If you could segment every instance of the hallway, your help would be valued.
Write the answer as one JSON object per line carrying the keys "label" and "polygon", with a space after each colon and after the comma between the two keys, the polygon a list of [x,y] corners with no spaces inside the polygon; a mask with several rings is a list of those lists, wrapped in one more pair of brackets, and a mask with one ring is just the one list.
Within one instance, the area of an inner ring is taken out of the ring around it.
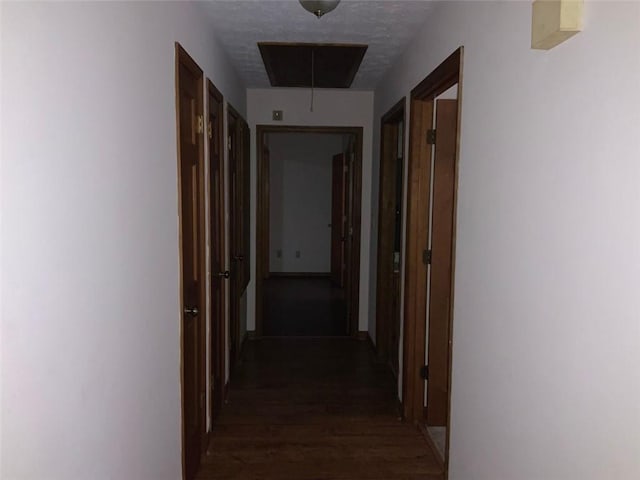
{"label": "hallway", "polygon": [[265,281],[265,314],[263,330],[265,336],[343,336],[348,334],[346,304],[344,296],[344,290],[333,286],[329,278],[319,277],[278,277],[274,276]]}
{"label": "hallway", "polygon": [[385,366],[375,363],[367,343],[347,338],[265,339],[247,342],[241,363],[231,381],[228,401],[215,425],[208,452],[197,478],[201,480],[226,479],[320,479],[441,480],[441,470],[433,454],[417,429],[398,420],[395,379]]}

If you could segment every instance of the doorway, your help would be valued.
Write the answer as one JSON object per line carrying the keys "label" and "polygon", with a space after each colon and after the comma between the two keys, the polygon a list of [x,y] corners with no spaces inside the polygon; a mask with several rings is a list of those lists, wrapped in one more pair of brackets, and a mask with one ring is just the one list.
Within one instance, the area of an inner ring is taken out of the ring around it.
{"label": "doorway", "polygon": [[448,467],[449,449],[451,381],[451,365],[455,260],[455,245],[456,201],[459,148],[463,48],[460,47],[411,91],[411,114],[408,181],[406,262],[404,302],[405,309],[403,367],[403,409],[405,418],[418,424],[436,451],[440,453],[446,471]]}
{"label": "doorway", "polygon": [[256,330],[258,336],[355,336],[357,332],[359,289],[362,127],[299,127],[257,126],[258,175],[256,313]]}
{"label": "doorway", "polygon": [[401,279],[400,275],[402,248],[402,207],[404,191],[403,182],[405,116],[405,98],[403,98],[382,117],[381,128],[379,199],[376,310],[376,348],[379,358],[390,367],[397,378],[399,368],[400,310]]}
{"label": "doorway", "polygon": [[177,113],[179,213],[180,227],[181,291],[181,353],[183,466],[185,478],[193,479],[199,467],[201,455],[206,448],[206,324],[205,208],[204,143],[204,103],[203,99],[204,83],[202,70],[181,46],[176,43],[176,107]]}

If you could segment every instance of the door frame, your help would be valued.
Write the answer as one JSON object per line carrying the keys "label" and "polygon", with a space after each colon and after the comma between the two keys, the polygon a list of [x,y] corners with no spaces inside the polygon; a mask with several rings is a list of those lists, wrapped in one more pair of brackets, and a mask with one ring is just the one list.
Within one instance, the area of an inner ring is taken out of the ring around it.
{"label": "door frame", "polygon": [[[219,120],[216,129],[207,122],[207,133],[209,145],[208,152],[208,164],[209,168],[208,185],[209,225],[209,246],[213,245],[214,227],[214,215],[220,215],[221,232],[217,232],[216,239],[219,246],[220,264],[225,271],[227,267],[225,248],[226,240],[225,215],[226,211],[225,190],[224,107],[224,100],[223,95],[207,77],[207,113],[209,119],[211,112],[211,97],[218,103],[216,115]],[[214,250],[210,248],[209,270],[210,274],[210,303],[211,307],[210,322],[210,355],[209,374],[210,378],[209,399],[210,416],[212,426],[224,402],[225,395],[226,331],[226,303],[227,285],[223,278],[220,278],[220,290],[218,304],[214,305],[215,299],[214,279],[218,273],[213,271],[213,260]],[[213,159],[212,144],[215,140],[219,145],[218,161],[219,178],[216,192],[214,192],[215,182],[212,165]],[[221,379],[221,385],[214,386],[213,382],[216,376]],[[220,208],[221,212],[213,212],[213,206],[217,203]]]}
{"label": "door frame", "polygon": [[363,127],[316,126],[256,125],[257,190],[256,227],[256,309],[255,313],[256,336],[263,336],[263,308],[264,280],[269,276],[269,240],[270,236],[269,217],[269,173],[268,166],[263,163],[263,149],[265,145],[265,135],[271,133],[321,133],[353,135],[354,139],[354,168],[350,173],[353,177],[353,238],[357,239],[351,252],[347,268],[353,275],[348,283],[350,292],[346,292],[347,296],[347,307],[350,312],[348,330],[350,335],[355,338],[358,336],[360,267],[361,242],[362,168],[363,136]]}
{"label": "door frame", "polygon": [[[385,284],[379,273],[381,261],[384,253],[381,248],[381,239],[383,235],[395,235],[395,231],[389,231],[383,227],[387,224],[383,219],[384,211],[382,205],[384,200],[382,190],[384,175],[389,172],[384,168],[387,144],[389,140],[385,132],[385,127],[397,125],[401,121],[403,125],[402,151],[404,160],[405,154],[406,109],[406,97],[402,97],[399,101],[390,108],[381,118],[380,131],[380,158],[378,204],[378,226],[376,290],[376,352],[380,358],[386,362],[390,362],[388,346],[392,323],[390,317],[384,314],[388,311],[379,307],[389,300],[388,296],[390,292],[389,283]],[[393,149],[396,154],[394,158],[394,165],[397,161],[397,141]],[[401,322],[401,307],[398,303],[398,316]]]}
{"label": "door frame", "polygon": [[[180,335],[179,339],[180,359],[179,369],[180,373],[181,439],[182,468],[183,478],[186,478],[186,459],[184,391],[184,362],[183,328],[184,322],[183,269],[182,202],[182,155],[180,141],[181,123],[180,116],[180,66],[182,65],[192,72],[198,79],[197,109],[204,122],[204,73],[195,61],[179,43],[175,41],[175,90],[177,157],[177,182],[178,204],[178,247],[179,263]],[[199,132],[200,138],[198,149],[198,161],[201,168],[201,173],[199,177],[198,192],[199,202],[201,206],[198,217],[199,229],[198,253],[199,259],[199,279],[200,287],[198,307],[200,311],[198,315],[199,324],[199,346],[198,363],[200,367],[198,374],[199,393],[203,391],[206,399],[206,312],[206,261],[205,257],[206,245],[206,215],[205,211],[206,191],[204,137],[204,132]],[[202,455],[207,446],[206,406],[202,405],[200,418],[200,451],[197,456]]]}
{"label": "door frame", "polygon": [[[346,270],[346,239],[347,217],[345,214],[349,207],[347,195],[348,168],[346,164],[347,160],[345,153],[333,154],[331,174],[332,180],[331,197],[331,241],[330,264],[330,277],[334,285],[344,289],[345,284]],[[339,259],[336,255],[339,249]]]}
{"label": "door frame", "polygon": [[453,314],[455,275],[457,200],[461,122],[463,59],[464,47],[459,47],[411,91],[409,139],[407,213],[405,255],[404,320],[403,351],[403,416],[409,421],[420,424],[424,421],[424,380],[420,375],[420,369],[425,364],[426,342],[427,280],[427,266],[423,260],[423,253],[427,245],[429,225],[428,213],[429,207],[431,172],[431,145],[428,145],[426,131],[433,128],[434,101],[437,96],[456,85],[458,102],[455,159],[455,181],[453,203],[453,211],[451,291],[451,307],[449,311],[449,334],[448,411],[444,461],[445,475],[448,475],[451,416],[451,365],[453,345]]}

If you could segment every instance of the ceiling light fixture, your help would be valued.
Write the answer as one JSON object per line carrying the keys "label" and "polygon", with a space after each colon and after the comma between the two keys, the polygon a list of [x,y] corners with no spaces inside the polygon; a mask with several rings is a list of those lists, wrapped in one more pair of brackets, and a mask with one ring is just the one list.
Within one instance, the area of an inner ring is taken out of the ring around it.
{"label": "ceiling light fixture", "polygon": [[325,14],[330,12],[336,8],[340,2],[340,0],[298,0],[304,9],[316,15],[318,19],[322,17]]}

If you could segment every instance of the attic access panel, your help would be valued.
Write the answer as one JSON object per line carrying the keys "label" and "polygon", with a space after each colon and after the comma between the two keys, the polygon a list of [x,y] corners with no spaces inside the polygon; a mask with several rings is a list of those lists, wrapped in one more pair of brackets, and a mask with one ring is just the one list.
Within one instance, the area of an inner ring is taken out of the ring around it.
{"label": "attic access panel", "polygon": [[318,88],[349,88],[359,68],[368,46],[356,44],[322,44],[300,43],[272,43],[262,42],[258,45],[271,85],[275,87],[312,87],[312,60],[314,75],[314,86]]}

